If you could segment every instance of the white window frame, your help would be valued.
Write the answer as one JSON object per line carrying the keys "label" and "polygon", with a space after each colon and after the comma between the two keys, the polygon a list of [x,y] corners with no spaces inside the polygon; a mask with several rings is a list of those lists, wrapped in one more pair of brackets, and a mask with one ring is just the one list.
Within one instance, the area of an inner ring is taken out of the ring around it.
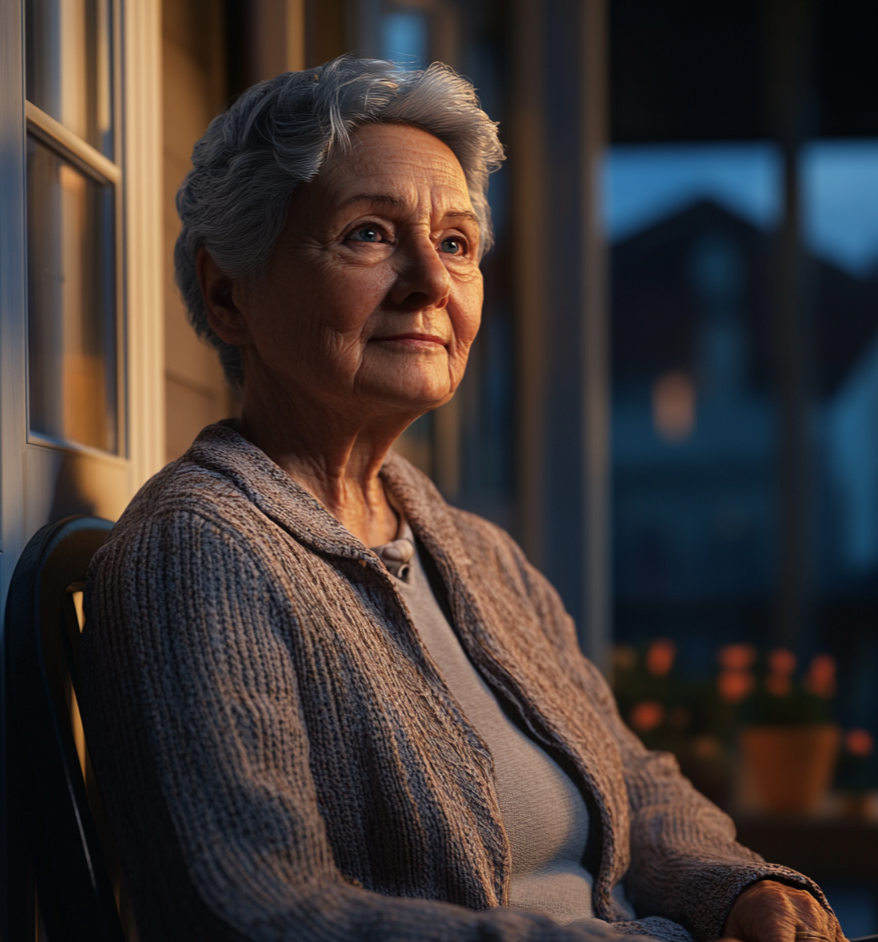
{"label": "white window frame", "polygon": [[116,161],[109,160],[25,99],[24,3],[18,0],[0,2],[0,240],[0,551],[0,599],[18,555],[31,533],[26,532],[24,505],[29,496],[22,454],[27,444],[47,444],[63,451],[68,462],[95,454],[95,450],[69,443],[57,443],[28,431],[27,405],[26,136],[29,127],[36,136],[56,142],[82,164],[87,164],[116,186],[117,221],[120,406],[123,430],[119,457],[101,455],[104,461],[124,466],[120,498],[129,499],[146,479],[162,466],[164,453],[163,316],[163,268],[161,256],[161,174],[162,170],[161,71],[161,0],[117,0],[114,4],[114,38]]}
{"label": "white window frame", "polygon": [[123,247],[127,346],[128,453],[131,464],[131,495],[164,464],[165,436],[163,322],[165,266],[162,257],[162,133],[161,0],[121,0],[122,58],[123,195],[125,212]]}

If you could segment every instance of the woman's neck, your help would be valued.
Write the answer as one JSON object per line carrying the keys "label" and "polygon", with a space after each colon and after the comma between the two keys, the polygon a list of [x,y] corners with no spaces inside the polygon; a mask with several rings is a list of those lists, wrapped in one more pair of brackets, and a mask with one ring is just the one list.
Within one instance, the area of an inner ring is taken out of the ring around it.
{"label": "woman's neck", "polygon": [[379,472],[392,445],[412,419],[405,417],[368,423],[352,415],[342,416],[334,411],[313,406],[303,410],[285,397],[281,404],[275,395],[266,396],[264,390],[244,389],[240,433],[263,451],[294,480],[309,491],[347,529],[367,546],[376,546],[395,539],[398,526],[397,517],[387,498]]}

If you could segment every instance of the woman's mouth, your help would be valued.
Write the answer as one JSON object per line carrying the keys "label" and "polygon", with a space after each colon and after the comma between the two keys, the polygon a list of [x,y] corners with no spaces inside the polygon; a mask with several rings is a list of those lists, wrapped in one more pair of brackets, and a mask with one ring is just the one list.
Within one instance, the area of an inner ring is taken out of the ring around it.
{"label": "woman's mouth", "polygon": [[440,336],[424,333],[411,332],[407,333],[373,338],[372,339],[379,342],[392,343],[415,349],[435,349],[446,346],[446,341]]}

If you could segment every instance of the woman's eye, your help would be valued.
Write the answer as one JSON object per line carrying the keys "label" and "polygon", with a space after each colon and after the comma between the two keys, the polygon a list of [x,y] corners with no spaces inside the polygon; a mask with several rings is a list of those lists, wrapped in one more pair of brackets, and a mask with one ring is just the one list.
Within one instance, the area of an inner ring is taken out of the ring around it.
{"label": "woman's eye", "polygon": [[375,227],[367,226],[354,231],[349,236],[352,240],[370,243],[379,243],[383,241],[381,233]]}
{"label": "woman's eye", "polygon": [[439,244],[442,252],[454,255],[461,255],[465,254],[465,247],[463,241],[458,238],[451,237],[445,239]]}

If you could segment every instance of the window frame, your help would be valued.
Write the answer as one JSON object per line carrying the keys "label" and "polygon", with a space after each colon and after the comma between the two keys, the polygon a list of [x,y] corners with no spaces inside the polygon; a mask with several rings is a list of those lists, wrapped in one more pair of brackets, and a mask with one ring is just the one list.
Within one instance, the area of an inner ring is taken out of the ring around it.
{"label": "window frame", "polygon": [[[113,304],[115,319],[115,433],[116,449],[112,451],[97,448],[72,440],[33,430],[30,411],[30,365],[29,354],[25,359],[27,411],[27,443],[62,448],[127,464],[129,458],[128,359],[125,341],[127,316],[125,289],[124,227],[125,223],[124,188],[124,120],[122,75],[124,55],[122,44],[122,0],[110,0],[110,74],[112,113],[113,159],[107,156],[27,98],[27,85],[24,79],[25,148],[28,136],[32,136],[100,185],[110,185],[113,189]],[[26,36],[25,10],[23,10],[22,31]],[[27,235],[25,241],[25,265],[27,270]],[[26,77],[27,62],[23,58],[23,70]]]}
{"label": "window frame", "polygon": [[[50,492],[67,481],[86,484],[83,498],[96,514],[116,519],[138,488],[164,464],[163,288],[162,229],[162,145],[161,0],[112,0],[114,160],[110,160],[26,99],[25,0],[0,3],[0,330],[0,601],[19,552],[33,531],[58,513]],[[28,133],[91,176],[114,186],[116,335],[119,448],[117,454],[30,431],[27,402],[27,258],[26,157]],[[99,479],[106,472],[112,479],[108,488]]]}

